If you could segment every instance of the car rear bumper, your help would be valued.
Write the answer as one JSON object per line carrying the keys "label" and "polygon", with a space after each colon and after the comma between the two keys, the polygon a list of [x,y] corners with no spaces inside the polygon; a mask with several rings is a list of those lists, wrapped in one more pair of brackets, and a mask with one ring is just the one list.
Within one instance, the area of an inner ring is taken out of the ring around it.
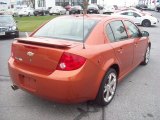
{"label": "car rear bumper", "polygon": [[[84,66],[88,68],[88,65],[85,66],[85,65],[80,69],[72,71],[61,71],[55,70],[52,74],[48,75],[37,74],[32,72],[30,72],[20,68],[17,68],[13,58],[11,57],[9,60],[8,64],[9,68],[9,72],[14,85],[15,85],[24,90],[41,97],[49,100],[58,102],[63,103],[74,103],[86,101],[95,99],[96,96],[98,91],[101,80],[102,74],[104,72],[98,73],[101,71],[93,65],[94,64],[89,63],[91,67],[88,69],[83,68]],[[91,72],[86,74],[87,70]]]}

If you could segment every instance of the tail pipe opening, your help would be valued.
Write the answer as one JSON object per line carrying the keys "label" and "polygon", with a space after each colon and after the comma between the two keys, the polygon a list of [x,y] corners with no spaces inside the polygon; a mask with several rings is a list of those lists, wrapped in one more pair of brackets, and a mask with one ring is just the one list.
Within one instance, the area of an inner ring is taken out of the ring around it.
{"label": "tail pipe opening", "polygon": [[14,91],[20,88],[17,87],[19,86],[14,85],[11,85],[11,87]]}

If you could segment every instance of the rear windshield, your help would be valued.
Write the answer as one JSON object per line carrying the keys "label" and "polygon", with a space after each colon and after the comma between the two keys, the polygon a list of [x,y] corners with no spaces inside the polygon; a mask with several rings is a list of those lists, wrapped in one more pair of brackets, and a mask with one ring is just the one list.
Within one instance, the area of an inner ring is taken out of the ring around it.
{"label": "rear windshield", "polygon": [[[84,38],[86,38],[89,34],[98,21],[96,20],[92,20],[84,19],[84,27],[83,26],[83,18],[81,19],[82,18],[77,19],[73,18],[56,18],[52,20],[45,25],[36,32],[33,36],[34,37],[46,37],[60,39],[71,40],[78,41],[82,41],[83,39],[83,33],[84,33]],[[84,28],[84,32],[83,32],[83,28]]]}

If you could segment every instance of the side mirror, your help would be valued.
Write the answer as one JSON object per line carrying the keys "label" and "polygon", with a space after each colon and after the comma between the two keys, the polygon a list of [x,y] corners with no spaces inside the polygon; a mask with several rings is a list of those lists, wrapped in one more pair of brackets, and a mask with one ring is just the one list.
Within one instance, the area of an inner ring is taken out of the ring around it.
{"label": "side mirror", "polygon": [[146,31],[142,31],[142,33],[141,31],[142,37],[148,37],[149,35],[150,34]]}

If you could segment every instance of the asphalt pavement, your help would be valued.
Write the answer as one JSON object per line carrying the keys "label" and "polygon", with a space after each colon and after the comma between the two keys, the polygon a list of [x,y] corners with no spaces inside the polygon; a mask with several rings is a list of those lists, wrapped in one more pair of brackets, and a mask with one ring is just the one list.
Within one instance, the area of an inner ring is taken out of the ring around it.
{"label": "asphalt pavement", "polygon": [[[156,26],[146,28],[140,27],[150,33],[150,39],[152,43],[151,54],[151,58],[149,64],[146,66],[139,66],[126,77],[124,79],[118,86],[115,96],[113,100],[109,105],[105,107],[101,107],[88,103],[72,104],[68,105],[64,104],[60,104],[44,100],[38,97],[32,95],[21,90],[13,91],[10,87],[11,83],[12,84],[9,76],[7,62],[10,55],[11,49],[11,44],[14,40],[10,38],[1,38],[0,41],[0,120],[160,120],[160,61],[160,23]],[[156,16],[160,21],[160,13],[156,12],[152,12],[154,16]],[[20,35],[24,36],[24,33]]]}

